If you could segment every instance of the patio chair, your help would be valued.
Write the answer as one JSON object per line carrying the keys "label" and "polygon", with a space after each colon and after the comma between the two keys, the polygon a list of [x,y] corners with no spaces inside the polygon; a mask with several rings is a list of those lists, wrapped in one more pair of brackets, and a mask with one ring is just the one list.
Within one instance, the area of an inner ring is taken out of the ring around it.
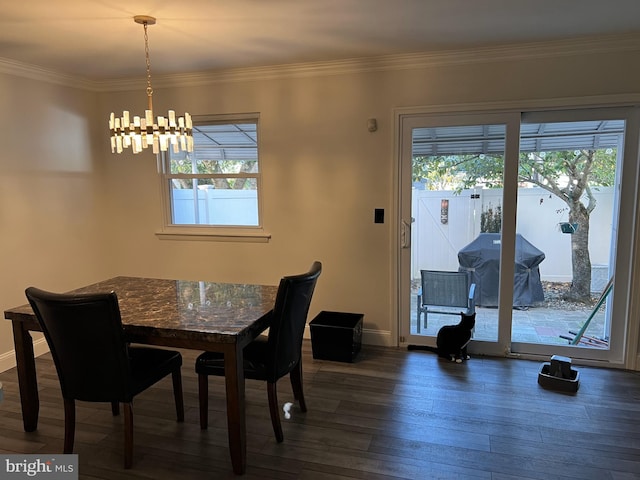
{"label": "patio chair", "polygon": [[471,282],[470,272],[460,272],[421,270],[421,288],[417,297],[417,332],[420,333],[421,327],[421,315],[424,314],[424,328],[427,328],[427,319],[428,313],[459,315],[460,313],[471,314],[475,313],[475,284]]}

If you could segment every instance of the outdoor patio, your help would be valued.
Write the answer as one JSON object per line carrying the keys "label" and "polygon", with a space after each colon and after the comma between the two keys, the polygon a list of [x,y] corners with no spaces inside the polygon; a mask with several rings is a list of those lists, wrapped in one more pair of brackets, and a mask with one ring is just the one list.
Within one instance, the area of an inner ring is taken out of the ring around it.
{"label": "outdoor patio", "polygon": [[[512,341],[556,345],[565,345],[570,342],[559,335],[570,336],[569,332],[578,332],[590,315],[598,297],[593,297],[590,304],[580,304],[562,301],[559,297],[561,293],[545,290],[545,303],[540,306],[524,309],[513,309]],[[476,323],[473,339],[480,340],[493,341],[497,340],[498,317],[498,308],[476,307]],[[426,335],[435,336],[440,327],[458,322],[457,316],[429,313],[427,328],[421,328],[420,335]],[[599,338],[603,336],[605,320],[605,309],[603,305],[591,320],[585,335]],[[414,291],[411,301],[412,308],[411,315],[411,334],[417,334],[416,323],[416,311],[417,299]]]}

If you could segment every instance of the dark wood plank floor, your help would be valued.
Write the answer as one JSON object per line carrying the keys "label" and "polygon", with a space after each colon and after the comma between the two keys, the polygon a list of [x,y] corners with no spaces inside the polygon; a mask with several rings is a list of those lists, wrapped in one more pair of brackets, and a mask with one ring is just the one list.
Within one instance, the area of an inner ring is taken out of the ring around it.
{"label": "dark wood plank floor", "polygon": [[[449,363],[430,353],[364,346],[356,364],[312,360],[310,344],[305,340],[304,355],[305,390],[309,411],[304,415],[294,406],[291,420],[283,420],[285,443],[276,444],[270,425],[265,384],[247,380],[248,467],[245,479],[365,479],[369,480],[396,479],[564,479],[625,480],[640,477],[640,373],[580,367],[580,390],[574,396],[546,390],[537,385],[538,362],[508,359],[474,358],[462,365]],[[135,402],[134,469],[123,471],[121,417],[112,417],[109,405],[79,403],[77,414],[76,451],[79,455],[80,479],[205,479],[234,478],[228,456],[223,382],[218,378],[210,379],[210,430],[199,430],[196,378],[192,368],[197,352],[184,351],[183,377],[186,413],[186,423],[176,424],[169,379],[138,396]],[[0,375],[6,393],[0,406],[0,453],[60,453],[63,439],[63,407],[52,358],[47,354],[37,359],[41,404],[39,431],[32,433],[23,432],[15,368]],[[279,382],[280,404],[292,400],[291,388],[287,380]]]}

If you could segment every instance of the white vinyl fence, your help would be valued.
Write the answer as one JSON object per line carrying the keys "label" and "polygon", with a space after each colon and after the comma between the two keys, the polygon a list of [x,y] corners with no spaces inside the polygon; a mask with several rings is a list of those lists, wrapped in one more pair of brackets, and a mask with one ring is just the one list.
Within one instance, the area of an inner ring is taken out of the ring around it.
{"label": "white vinyl fence", "polygon": [[201,187],[197,190],[199,199],[196,203],[192,189],[173,189],[173,223],[178,224],[225,225],[259,226],[258,213],[257,190],[241,190],[206,188]]}
{"label": "white vinyl fence", "polygon": [[[502,189],[482,189],[466,190],[457,195],[452,191],[434,191],[413,189],[412,209],[414,221],[412,231],[412,278],[420,278],[419,269],[427,269],[457,271],[458,267],[458,252],[480,234],[481,213],[489,207],[495,208],[502,205]],[[540,265],[541,280],[564,282],[572,279],[570,234],[561,233],[558,223],[568,221],[568,212],[564,202],[540,188],[521,188],[518,193],[518,207],[516,231],[545,254],[545,259]],[[590,223],[589,246],[592,265],[592,290],[600,293],[609,279],[610,247],[612,243],[614,192],[613,187],[594,189],[597,205],[591,216]]]}

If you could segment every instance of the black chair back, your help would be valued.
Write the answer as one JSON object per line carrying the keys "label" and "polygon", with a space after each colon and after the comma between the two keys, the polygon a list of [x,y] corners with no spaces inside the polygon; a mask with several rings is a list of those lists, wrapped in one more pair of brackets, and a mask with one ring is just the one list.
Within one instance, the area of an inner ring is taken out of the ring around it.
{"label": "black chair back", "polygon": [[98,402],[131,402],[133,397],[130,366],[117,297],[114,292],[97,294],[76,295],[49,293],[30,286],[26,291],[26,295],[42,328],[50,349],[58,374],[64,398]]}
{"label": "black chair back", "polygon": [[322,268],[322,263],[315,261],[308,272],[303,274],[283,277],[280,282],[272,315],[272,319],[268,336],[268,357],[266,361],[266,381],[274,383],[283,376],[287,374],[298,364],[301,354],[301,347],[308,313],[314,289]]}

